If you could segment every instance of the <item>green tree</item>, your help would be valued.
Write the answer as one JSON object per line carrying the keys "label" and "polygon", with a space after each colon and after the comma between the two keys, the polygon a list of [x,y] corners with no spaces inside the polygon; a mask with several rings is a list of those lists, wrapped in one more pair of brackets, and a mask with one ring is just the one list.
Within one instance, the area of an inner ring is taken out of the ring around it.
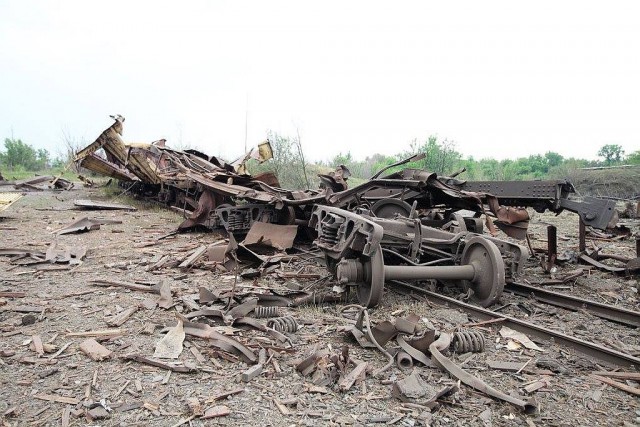
{"label": "green tree", "polygon": [[[295,190],[306,189],[307,185],[305,178],[305,167],[301,151],[299,148],[298,139],[284,136],[278,134],[270,131],[268,136],[273,152],[273,158],[262,164],[258,164],[254,162],[249,162],[249,169],[251,174],[254,174],[267,171],[271,171],[275,173],[282,188]],[[315,175],[308,174],[310,188],[317,188],[319,180]]]}
{"label": "green tree", "polygon": [[620,145],[614,144],[607,144],[600,148],[597,154],[600,157],[604,157],[606,165],[611,165],[617,163],[621,161],[624,154],[624,151]]}
{"label": "green tree", "polygon": [[12,169],[19,168],[23,168],[27,170],[40,170],[47,167],[50,159],[48,151],[44,149],[35,149],[30,145],[25,143],[19,139],[7,138],[4,141],[5,152],[0,152],[0,162],[6,167]]}
{"label": "green tree", "polygon": [[625,162],[629,164],[640,165],[640,150],[639,150],[630,154],[626,157]]}

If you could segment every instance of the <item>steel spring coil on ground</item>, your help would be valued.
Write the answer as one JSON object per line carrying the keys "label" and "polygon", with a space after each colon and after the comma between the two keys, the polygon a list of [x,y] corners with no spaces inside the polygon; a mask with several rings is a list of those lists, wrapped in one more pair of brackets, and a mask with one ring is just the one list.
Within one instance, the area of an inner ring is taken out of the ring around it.
{"label": "steel spring coil on ground", "polygon": [[268,320],[267,326],[279,332],[288,332],[292,333],[297,331],[298,326],[294,318],[290,316],[285,316],[283,317],[279,317]]}
{"label": "steel spring coil on ground", "polygon": [[485,340],[484,336],[481,332],[472,330],[464,330],[454,333],[452,343],[454,353],[483,352],[485,347]]}
{"label": "steel spring coil on ground", "polygon": [[280,315],[280,311],[279,307],[274,307],[276,306],[271,307],[263,306],[257,306],[254,310],[254,317],[257,318],[268,318],[279,317]]}

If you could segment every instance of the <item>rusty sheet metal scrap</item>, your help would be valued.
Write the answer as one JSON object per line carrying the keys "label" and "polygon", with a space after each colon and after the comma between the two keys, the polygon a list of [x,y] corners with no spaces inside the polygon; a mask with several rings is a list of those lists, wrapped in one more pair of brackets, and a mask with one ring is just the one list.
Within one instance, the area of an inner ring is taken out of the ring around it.
{"label": "rusty sheet metal scrap", "polygon": [[176,315],[184,321],[184,330],[185,334],[211,340],[213,345],[225,351],[235,353],[241,356],[250,363],[256,363],[258,359],[257,355],[251,350],[238,341],[228,337],[216,331],[210,326],[202,323],[192,322],[185,317],[178,314]]}
{"label": "rusty sheet metal scrap", "polygon": [[537,405],[534,400],[526,401],[515,398],[500,391],[492,387],[463,369],[444,356],[441,352],[449,347],[452,336],[446,333],[441,333],[440,337],[429,346],[429,349],[435,364],[448,372],[455,378],[467,385],[490,396],[512,404],[528,414],[532,414],[538,411]]}

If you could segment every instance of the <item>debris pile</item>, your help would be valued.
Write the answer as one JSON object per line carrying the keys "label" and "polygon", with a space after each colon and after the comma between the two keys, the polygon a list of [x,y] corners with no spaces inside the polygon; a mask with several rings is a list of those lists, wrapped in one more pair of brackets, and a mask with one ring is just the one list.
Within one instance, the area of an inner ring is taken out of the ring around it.
{"label": "debris pile", "polygon": [[[615,234],[606,227],[616,215],[609,200],[568,198],[573,188],[566,181],[538,181],[534,183],[473,183],[411,169],[378,176],[359,186],[347,188],[349,170],[343,167],[322,176],[322,188],[298,192],[279,188],[275,176],[252,177],[246,170],[247,159],[266,160],[271,154],[267,143],[230,163],[196,152],[171,150],[162,140],[151,144],[125,144],[121,137],[124,118],[117,116],[114,124],[75,158],[80,166],[125,182],[132,191],[179,208],[186,217],[180,226],[170,210],[149,211],[126,204],[97,201],[95,188],[72,188],[82,195],[64,201],[42,194],[62,207],[45,212],[26,208],[29,198],[21,200],[20,220],[0,247],[0,368],[3,372],[0,411],[6,424],[75,424],[98,423],[186,425],[192,421],[219,418],[231,424],[374,424],[464,424],[477,417],[483,425],[517,422],[538,425],[564,422],[568,413],[590,425],[604,422],[603,413],[614,407],[619,418],[635,421],[640,386],[638,333],[639,303],[634,278],[638,263],[633,255],[637,222],[626,222],[629,232]],[[527,207],[557,213],[567,209],[579,216],[558,215],[558,228],[547,227],[552,215],[531,218]],[[572,265],[587,258],[608,268]],[[216,231],[183,233],[201,224]]]}

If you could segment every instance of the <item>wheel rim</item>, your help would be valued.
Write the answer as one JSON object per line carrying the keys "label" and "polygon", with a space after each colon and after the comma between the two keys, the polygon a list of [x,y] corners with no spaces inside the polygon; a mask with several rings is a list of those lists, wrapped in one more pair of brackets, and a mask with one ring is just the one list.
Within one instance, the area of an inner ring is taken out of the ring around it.
{"label": "wheel rim", "polygon": [[384,261],[382,251],[380,245],[376,246],[373,256],[363,263],[364,265],[364,282],[358,283],[357,290],[357,296],[360,304],[368,308],[376,306],[380,301],[382,297],[384,289]]}
{"label": "wheel rim", "polygon": [[467,289],[473,289],[472,300],[483,307],[487,307],[497,302],[503,291],[505,284],[505,273],[504,262],[497,246],[492,242],[480,236],[476,236],[468,241],[463,252],[462,257],[461,265],[473,265],[475,270],[475,274],[473,279],[463,281],[463,286]]}

